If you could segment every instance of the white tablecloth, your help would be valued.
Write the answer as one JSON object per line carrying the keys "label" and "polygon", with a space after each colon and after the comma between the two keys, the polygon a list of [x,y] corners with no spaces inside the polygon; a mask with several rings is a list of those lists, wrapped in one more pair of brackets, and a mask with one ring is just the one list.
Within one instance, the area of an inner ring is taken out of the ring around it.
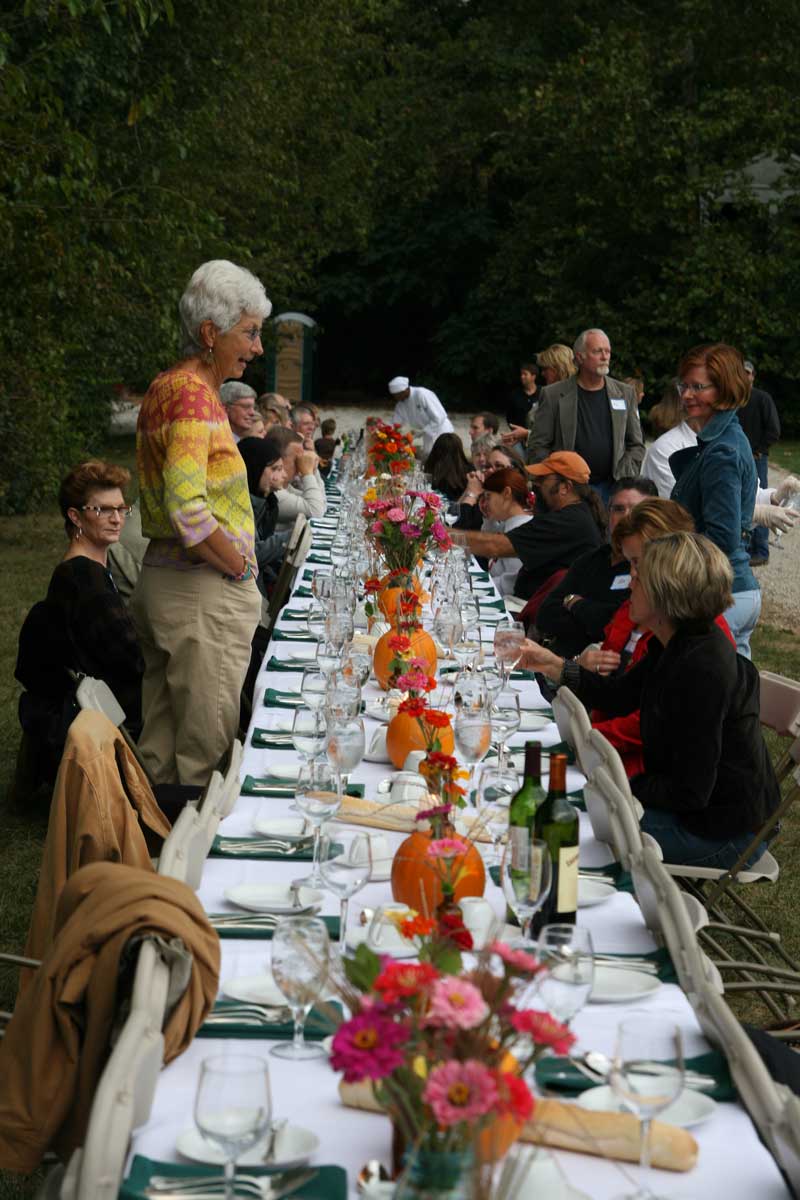
{"label": "white tablecloth", "polygon": [[[269,1056],[271,1041],[247,1040],[247,1052],[269,1058],[275,1114],[313,1130],[321,1139],[315,1162],[345,1165],[353,1196],[355,1175],[367,1159],[390,1161],[390,1127],[387,1118],[346,1109],[338,1102],[337,1079],[325,1058],[297,1064]],[[723,1196],[727,1200],[784,1200],[789,1194],[768,1152],[763,1148],[745,1111],[737,1104],[719,1104],[713,1119],[692,1131],[700,1146],[698,1166],[688,1174],[653,1171],[652,1189],[673,1199]],[[209,1055],[242,1049],[242,1042],[199,1039],[161,1074],[149,1122],[135,1135],[132,1152],[176,1162],[175,1141],[180,1132],[192,1124],[192,1108],[200,1061]],[[616,1025],[627,1010],[645,1007],[654,1014],[669,1011],[683,1026],[687,1056],[707,1049],[688,1001],[676,985],[663,985],[653,996],[634,1005],[588,1005],[572,1024],[582,1047],[611,1052]],[[655,948],[632,895],[619,892],[609,903],[579,911],[579,922],[591,930],[596,951],[640,953]],[[224,899],[223,890],[236,882],[287,882],[310,870],[307,864],[211,859],[206,863],[199,895],[207,911],[219,912],[231,907]],[[588,1156],[559,1152],[559,1159],[570,1181],[592,1198],[604,1200],[630,1190],[624,1175],[635,1179],[639,1170]],[[299,690],[301,674],[265,670],[271,653],[280,660],[312,652],[312,646],[301,642],[273,641],[256,685],[252,726],[271,728],[291,720],[291,710],[263,708],[264,689]],[[222,940],[222,981],[262,971],[269,961],[270,941]],[[289,800],[243,796],[219,830],[223,836],[252,834],[255,815],[285,815]],[[297,762],[295,752],[253,748],[248,737],[242,774],[265,775],[272,764]],[[587,817],[581,814],[581,866],[599,866],[611,861],[609,849],[593,840]],[[361,906],[373,906],[391,898],[389,883],[371,884],[351,901],[350,923],[356,921]],[[377,782],[394,772],[392,766],[363,762],[350,778],[366,785],[366,797],[375,797]],[[541,734],[516,734],[510,745],[522,745],[530,735],[550,746],[560,739],[554,723]],[[518,684],[524,707],[545,706],[534,682]],[[505,905],[500,891],[487,880],[487,897],[501,914]],[[324,913],[338,913],[338,902],[326,893]],[[583,778],[571,769],[567,788],[579,787]],[[310,602],[294,596],[289,605],[295,610]],[[365,717],[368,743],[377,722]],[[386,833],[393,849],[404,835]],[[287,620],[278,626],[288,632],[298,625]],[[365,698],[378,693],[373,684],[364,691]]]}

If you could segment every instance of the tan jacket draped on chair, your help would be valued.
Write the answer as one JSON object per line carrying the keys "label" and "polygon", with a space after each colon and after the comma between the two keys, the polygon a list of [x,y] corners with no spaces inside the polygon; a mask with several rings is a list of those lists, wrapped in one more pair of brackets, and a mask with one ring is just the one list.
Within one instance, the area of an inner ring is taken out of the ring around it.
{"label": "tan jacket draped on chair", "polygon": [[121,955],[130,938],[151,932],[167,939],[179,938],[194,958],[189,986],[168,1015],[164,1030],[166,1063],[186,1050],[213,1004],[218,987],[220,957],[218,936],[209,924],[199,901],[188,885],[170,878],[117,863],[95,863],[76,872],[64,886],[55,916],[53,944],[18,1003],[0,1047],[0,1168],[28,1172],[35,1168],[46,1150],[53,1148],[63,1160],[83,1141],[95,1089],[110,1052],[110,1039],[120,1001],[117,988]]}
{"label": "tan jacket draped on chair", "polygon": [[[81,867],[93,862],[123,863],[153,871],[140,821],[163,838],[169,833],[170,825],[158,806],[145,775],[116,726],[100,712],[86,710],[79,713],[69,729],[55,786],[36,896],[24,955],[41,960],[52,941],[55,911],[61,891],[69,877]],[[20,995],[31,978],[31,972],[24,972],[20,984]]]}

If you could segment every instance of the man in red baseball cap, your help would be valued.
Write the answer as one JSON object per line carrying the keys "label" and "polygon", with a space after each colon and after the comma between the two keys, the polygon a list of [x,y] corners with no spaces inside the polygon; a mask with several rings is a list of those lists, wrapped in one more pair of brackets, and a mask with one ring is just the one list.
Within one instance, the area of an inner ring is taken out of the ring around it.
{"label": "man in red baseball cap", "polygon": [[518,557],[522,564],[514,588],[514,595],[527,600],[557,571],[569,567],[578,556],[601,545],[605,537],[606,519],[605,508],[595,491],[589,486],[590,468],[581,456],[571,451],[558,451],[542,461],[525,468],[535,481],[533,487],[536,498],[534,519],[503,534],[453,530],[451,534],[456,544],[467,546],[474,555],[490,558]]}

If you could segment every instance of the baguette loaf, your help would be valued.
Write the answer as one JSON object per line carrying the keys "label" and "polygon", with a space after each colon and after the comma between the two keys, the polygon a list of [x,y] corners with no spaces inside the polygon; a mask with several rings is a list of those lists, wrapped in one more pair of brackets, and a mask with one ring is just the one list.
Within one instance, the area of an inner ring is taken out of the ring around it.
{"label": "baguette loaf", "polygon": [[[638,1163],[640,1152],[640,1124],[634,1115],[625,1113],[593,1112],[568,1103],[552,1100],[536,1100],[535,1116],[523,1129],[520,1140],[553,1148],[590,1154],[604,1158]],[[651,1130],[652,1166],[675,1171],[689,1171],[696,1165],[698,1149],[695,1139],[685,1130],[654,1120]],[[383,1112],[369,1080],[350,1085],[341,1080],[339,1087],[340,1098],[346,1106],[372,1112]]]}

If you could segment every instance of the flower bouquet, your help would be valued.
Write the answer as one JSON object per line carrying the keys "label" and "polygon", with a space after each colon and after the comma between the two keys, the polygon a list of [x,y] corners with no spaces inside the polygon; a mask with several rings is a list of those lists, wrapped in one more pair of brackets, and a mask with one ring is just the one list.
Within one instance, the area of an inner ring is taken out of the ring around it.
{"label": "flower bouquet", "polygon": [[406,1169],[395,1196],[477,1196],[488,1192],[492,1162],[506,1151],[534,1112],[534,1100],[523,1076],[548,1049],[567,1054],[575,1039],[568,1029],[547,1014],[526,1007],[525,999],[540,964],[529,954],[496,941],[478,955],[475,969],[464,973],[461,954],[449,937],[442,937],[435,922],[417,914],[405,914],[395,919],[399,934],[416,945],[420,962],[408,963],[380,957],[363,944],[343,964],[346,978],[340,985],[343,999],[353,1015],[339,1026],[333,1040],[331,1065],[343,1074],[345,1085],[371,1081],[376,1097],[391,1118],[404,1144]]}
{"label": "flower bouquet", "polygon": [[367,469],[367,477],[373,477],[385,473],[395,476],[404,474],[411,469],[415,461],[413,438],[411,434],[403,433],[400,425],[387,423],[378,418],[372,418],[368,420]]}
{"label": "flower bouquet", "polygon": [[442,550],[450,549],[452,541],[440,514],[441,502],[434,493],[409,490],[399,499],[369,500],[364,503],[363,513],[367,521],[367,537],[379,552],[390,572],[398,571],[409,578],[432,542]]}

